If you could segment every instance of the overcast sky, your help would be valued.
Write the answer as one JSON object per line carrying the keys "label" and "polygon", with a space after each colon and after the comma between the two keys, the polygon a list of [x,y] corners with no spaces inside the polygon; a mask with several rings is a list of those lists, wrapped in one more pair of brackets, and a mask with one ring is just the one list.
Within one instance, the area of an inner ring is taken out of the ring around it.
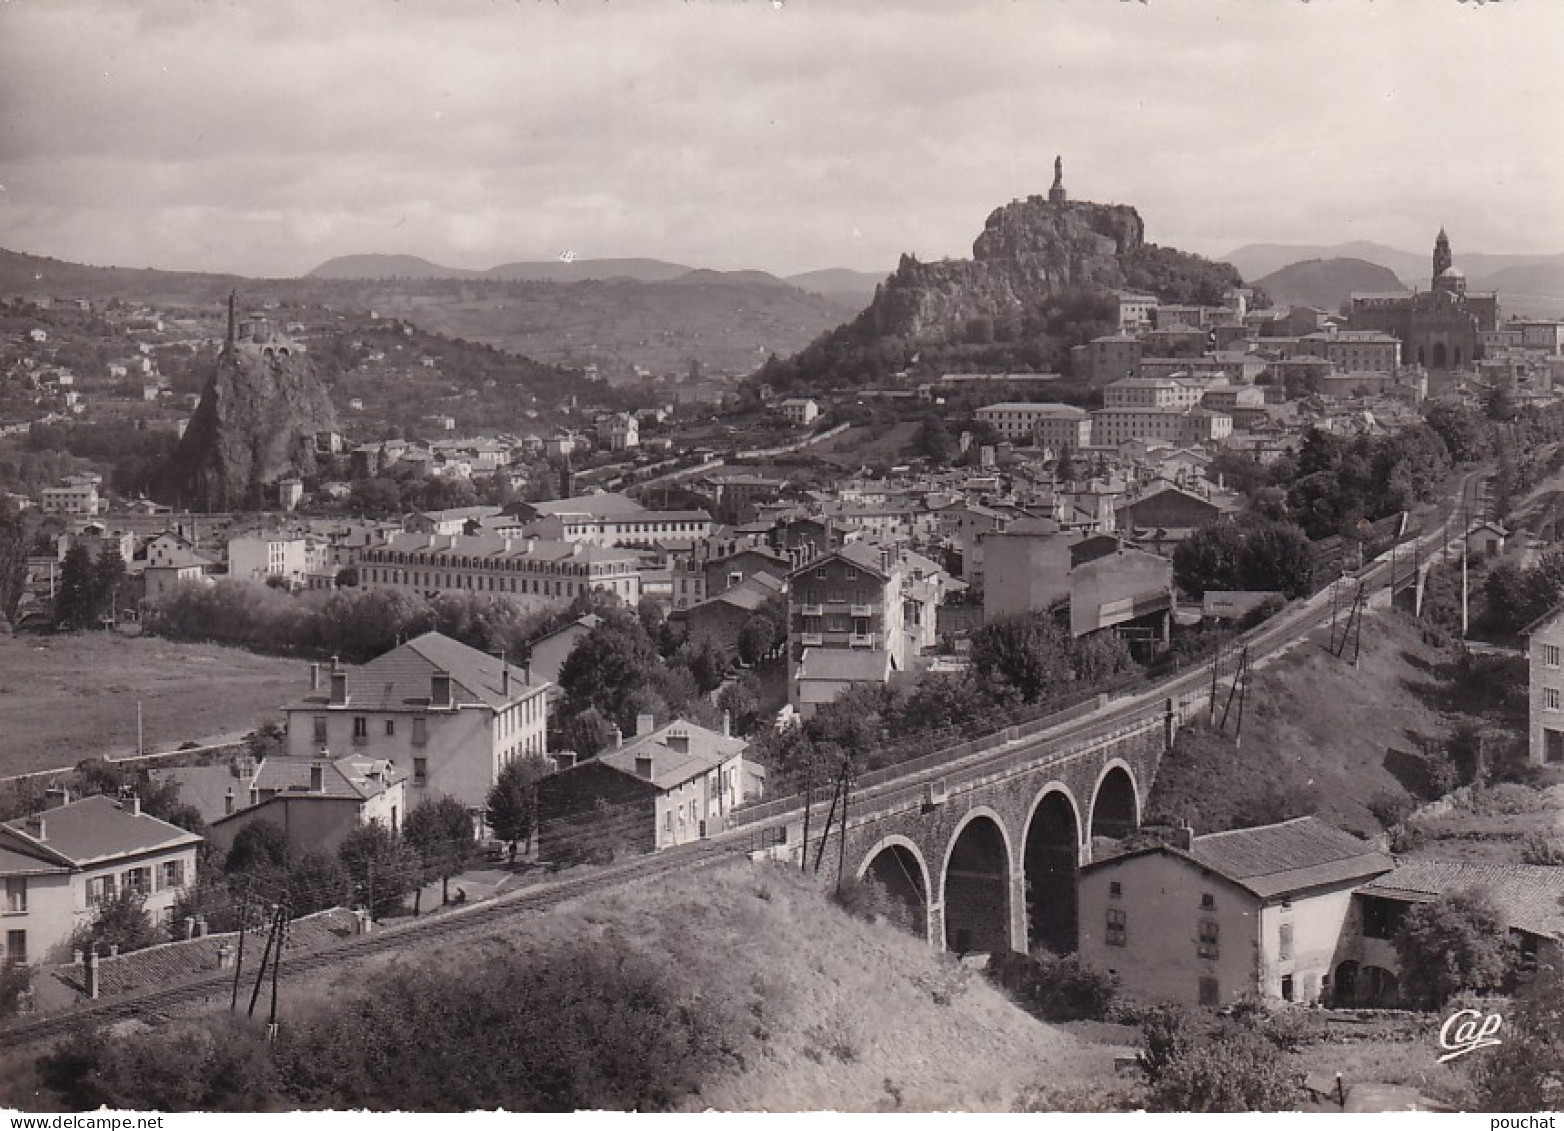
{"label": "overcast sky", "polygon": [[1148,0],[977,0],[731,0],[441,0],[161,0],[0,0],[0,246],[90,263],[294,276],[338,254],[386,251],[478,268],[572,250],[580,257],[647,256],[722,269],[753,267],[785,274],[831,265],[886,272],[904,250],[926,258],[966,256],[990,209],[1016,196],[1046,192],[1058,152],[1072,197],[1137,205],[1152,241],[1219,256],[1247,243],[1373,240],[1422,251],[1444,223],[1457,252],[1564,252],[1564,4],[1553,0]]}

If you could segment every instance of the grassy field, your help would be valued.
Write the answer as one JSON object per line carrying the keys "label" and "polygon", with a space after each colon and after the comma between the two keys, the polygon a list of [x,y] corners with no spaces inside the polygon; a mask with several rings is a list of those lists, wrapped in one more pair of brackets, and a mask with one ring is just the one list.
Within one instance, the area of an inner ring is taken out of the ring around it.
{"label": "grassy field", "polygon": [[1435,672],[1442,656],[1423,641],[1415,625],[1397,615],[1375,614],[1365,620],[1359,665],[1330,654],[1323,633],[1255,673],[1246,701],[1241,744],[1234,748],[1235,713],[1225,736],[1202,729],[1183,734],[1174,753],[1163,761],[1155,785],[1152,808],[1160,813],[1188,816],[1198,833],[1271,819],[1263,811],[1271,800],[1308,801],[1322,817],[1352,831],[1374,833],[1381,827],[1367,805],[1380,795],[1407,797],[1407,790],[1387,765],[1388,751],[1419,752],[1425,742],[1441,741],[1449,724],[1439,708]]}
{"label": "grassy field", "polygon": [[877,463],[895,464],[907,460],[911,454],[913,442],[921,425],[915,422],[901,422],[888,425],[858,425],[837,436],[807,449],[809,454],[842,468],[852,469]]}
{"label": "grassy field", "polygon": [[1113,1058],[1128,1051],[1041,1024],[1012,1004],[973,970],[894,929],[854,918],[832,904],[814,881],[790,869],[744,863],[691,873],[560,904],[542,915],[512,921],[489,938],[423,946],[284,987],[284,1010],[338,1008],[394,965],[458,971],[511,951],[529,955],[558,942],[576,946],[595,940],[649,957],[680,984],[742,1022],[735,1045],[743,1067],[710,1083],[689,1103],[691,1110],[1008,1111],[1031,1087],[1055,1077],[1109,1087],[1113,1078]]}
{"label": "grassy field", "polygon": [[94,632],[64,635],[0,637],[0,775],[12,775],[70,765],[90,756],[134,753],[137,740],[137,702],[141,703],[145,750],[162,750],[220,735],[241,734],[270,719],[280,719],[280,705],[307,692],[308,674],[305,664],[217,646],[176,643],[161,639]]}

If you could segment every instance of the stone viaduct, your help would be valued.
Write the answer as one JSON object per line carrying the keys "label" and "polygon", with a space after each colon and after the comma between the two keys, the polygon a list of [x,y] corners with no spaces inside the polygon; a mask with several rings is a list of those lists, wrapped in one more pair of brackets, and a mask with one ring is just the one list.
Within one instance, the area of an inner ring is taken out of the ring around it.
{"label": "stone viaduct", "polygon": [[1060,731],[1057,719],[1041,720],[1046,729],[1031,737],[1038,724],[998,733],[977,752],[857,787],[848,800],[844,847],[840,815],[827,827],[829,797],[814,799],[807,844],[801,804],[786,820],[781,843],[766,853],[807,868],[838,869],[852,879],[872,878],[891,901],[881,912],[937,947],[961,952],[1026,951],[1040,945],[1061,954],[1075,950],[1077,934],[1076,892],[1078,868],[1091,860],[1094,840],[1120,838],[1137,828],[1163,753],[1205,694],[1191,692],[1050,738],[1047,730]]}

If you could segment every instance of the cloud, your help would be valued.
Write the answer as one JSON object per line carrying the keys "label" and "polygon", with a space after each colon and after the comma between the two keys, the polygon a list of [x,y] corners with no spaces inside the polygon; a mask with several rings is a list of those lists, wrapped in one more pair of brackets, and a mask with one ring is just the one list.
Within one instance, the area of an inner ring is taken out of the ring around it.
{"label": "cloud", "polygon": [[1556,202],[1564,161],[1542,109],[1564,104],[1564,79],[1551,60],[1564,12],[1525,5],[1184,2],[1136,4],[870,2],[708,3],[268,2],[66,3],[0,4],[0,231],[19,248],[90,261],[294,274],[335,253],[400,250],[467,267],[576,249],[582,256],[647,255],[718,267],[756,266],[787,272],[835,264],[888,271],[901,251],[963,256],[994,205],[1046,188],[1058,152],[1074,196],[1137,204],[1154,240],[1218,254],[1247,242],[1374,238],[1415,247],[1442,221],[1473,251],[1564,248],[1564,219]]}

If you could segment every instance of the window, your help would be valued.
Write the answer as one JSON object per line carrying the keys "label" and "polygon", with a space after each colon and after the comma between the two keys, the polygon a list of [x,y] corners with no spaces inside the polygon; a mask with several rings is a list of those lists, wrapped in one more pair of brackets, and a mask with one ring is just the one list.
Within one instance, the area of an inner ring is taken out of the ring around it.
{"label": "window", "polygon": [[314,717],[313,722],[313,734],[314,742],[318,744],[323,744],[328,741],[327,728],[327,719],[324,717]]}
{"label": "window", "polygon": [[360,716],[356,716],[353,720],[353,738],[357,740],[366,739],[368,734],[368,721],[366,717]]}
{"label": "window", "polygon": [[417,785],[427,785],[428,775],[427,758],[416,757],[413,759],[414,773],[414,780]]}
{"label": "window", "polygon": [[1106,944],[1114,946],[1126,946],[1127,920],[1126,913],[1121,909],[1108,909],[1106,917]]}
{"label": "window", "polygon": [[1278,956],[1280,960],[1290,960],[1293,956],[1293,924],[1281,924],[1280,927]]}
{"label": "window", "polygon": [[1214,920],[1205,919],[1200,921],[1198,955],[1203,958],[1219,958],[1219,930],[1218,923]]}
{"label": "window", "polygon": [[1281,995],[1283,999],[1290,1002],[1294,1000],[1294,984],[1292,975],[1284,975],[1281,980]]}
{"label": "window", "polygon": [[1200,1006],[1215,1007],[1220,1003],[1220,992],[1218,979],[1212,977],[1200,977],[1198,984],[1198,998]]}
{"label": "window", "polygon": [[1359,896],[1362,909],[1362,933],[1366,938],[1393,939],[1398,932],[1405,912],[1405,905],[1395,901],[1369,896]]}
{"label": "window", "polygon": [[1200,906],[1202,910],[1212,910],[1215,908],[1214,895],[1208,892],[1202,893]]}
{"label": "window", "polygon": [[27,961],[27,936],[25,930],[8,930],[6,937],[6,947],[5,958],[8,963],[16,965],[25,965]]}
{"label": "window", "polygon": [[1122,898],[1122,884],[1118,881],[1111,881],[1109,887],[1109,892],[1110,898]]}
{"label": "window", "polygon": [[89,880],[87,887],[88,906],[94,907],[114,899],[115,895],[115,880],[113,876],[102,876]]}
{"label": "window", "polygon": [[26,877],[7,877],[6,882],[6,914],[26,914],[28,910],[27,889],[27,882]]}
{"label": "window", "polygon": [[1559,688],[1547,687],[1544,690],[1544,708],[1550,710],[1561,710],[1561,693]]}
{"label": "window", "polygon": [[127,870],[124,877],[124,886],[126,891],[133,891],[143,895],[151,894],[152,872],[151,867],[140,867]]}
{"label": "window", "polygon": [[427,744],[427,723],[424,717],[416,717],[412,723],[412,730],[411,741],[414,746],[423,746]]}
{"label": "window", "polygon": [[394,736],[395,732],[395,721],[389,719],[385,721],[384,728],[384,732],[385,736],[390,737]]}
{"label": "window", "polygon": [[163,862],[160,866],[159,882],[162,889],[166,890],[182,887],[184,883],[184,861],[180,860]]}
{"label": "window", "polygon": [[1552,668],[1558,668],[1561,664],[1561,647],[1556,644],[1543,644],[1542,649],[1543,664]]}

